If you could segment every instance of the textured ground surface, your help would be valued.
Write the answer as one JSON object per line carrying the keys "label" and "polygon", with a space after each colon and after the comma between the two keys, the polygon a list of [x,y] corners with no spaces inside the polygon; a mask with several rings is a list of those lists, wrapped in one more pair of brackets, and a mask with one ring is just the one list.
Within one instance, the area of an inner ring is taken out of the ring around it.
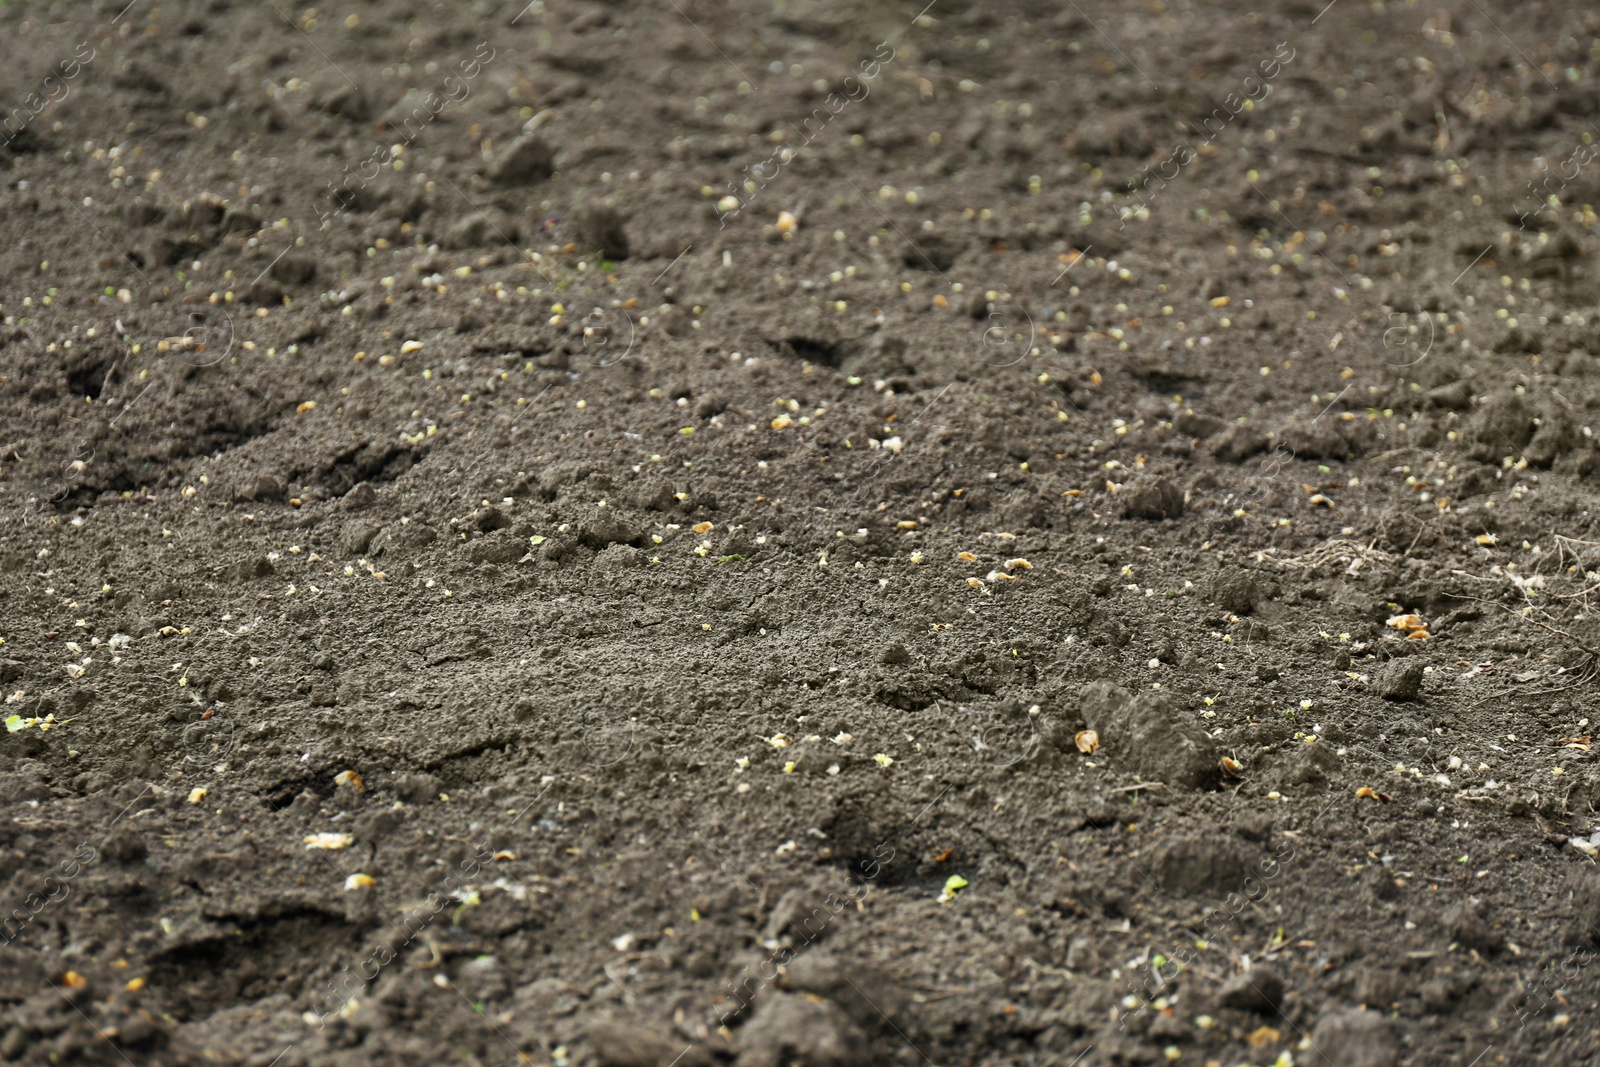
{"label": "textured ground surface", "polygon": [[0,671],[8,730],[0,734],[0,1058],[28,1063],[689,1065],[1270,1063],[1356,1067],[1594,1062],[1600,775],[1589,750],[1600,661],[1596,326],[1600,10],[1532,2],[1044,3],[626,2],[259,4],[10,2],[0,17]]}

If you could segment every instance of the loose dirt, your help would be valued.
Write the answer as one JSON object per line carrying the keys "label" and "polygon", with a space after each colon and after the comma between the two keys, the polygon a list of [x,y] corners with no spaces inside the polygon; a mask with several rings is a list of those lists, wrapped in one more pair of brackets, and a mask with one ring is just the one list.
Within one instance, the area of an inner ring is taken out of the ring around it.
{"label": "loose dirt", "polygon": [[1178,1063],[1356,1067],[1594,1062],[1600,775],[1590,752],[1600,651],[1595,268],[1600,12],[1586,5],[1367,2],[1240,4],[588,2],[279,4],[0,3],[0,672],[8,729],[0,735],[0,1058],[25,1063],[715,1065]]}

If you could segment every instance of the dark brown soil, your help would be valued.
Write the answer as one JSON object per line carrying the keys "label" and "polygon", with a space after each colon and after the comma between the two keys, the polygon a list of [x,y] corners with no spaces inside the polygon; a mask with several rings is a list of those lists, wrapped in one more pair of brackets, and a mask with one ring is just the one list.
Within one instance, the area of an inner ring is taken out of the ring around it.
{"label": "dark brown soil", "polygon": [[9,729],[0,734],[0,1059],[27,1063],[692,1065],[1268,1063],[1355,1067],[1595,1063],[1600,775],[1590,751],[1600,668],[1596,292],[1600,8],[1496,2],[1072,3],[607,2],[282,4],[10,1],[0,17],[0,674]]}

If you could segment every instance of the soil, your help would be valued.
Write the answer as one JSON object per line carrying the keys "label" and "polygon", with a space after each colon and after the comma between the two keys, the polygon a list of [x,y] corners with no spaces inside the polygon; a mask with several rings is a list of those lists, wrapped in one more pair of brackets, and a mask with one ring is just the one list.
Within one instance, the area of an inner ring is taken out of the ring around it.
{"label": "soil", "polygon": [[0,671],[8,729],[0,735],[0,1060],[45,1064],[1146,1064],[1476,1065],[1597,1061],[1600,774],[1590,750],[1600,652],[1595,266],[1600,8],[1499,2],[1050,3],[624,2],[261,4],[18,0],[0,4]]}

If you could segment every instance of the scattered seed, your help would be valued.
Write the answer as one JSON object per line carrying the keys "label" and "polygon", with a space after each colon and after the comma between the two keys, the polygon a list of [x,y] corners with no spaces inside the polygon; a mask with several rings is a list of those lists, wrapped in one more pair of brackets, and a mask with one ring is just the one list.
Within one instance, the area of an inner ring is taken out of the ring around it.
{"label": "scattered seed", "polygon": [[341,850],[348,847],[353,841],[353,836],[347,833],[320,832],[305,836],[303,840],[307,848],[315,850]]}
{"label": "scattered seed", "polygon": [[1386,626],[1400,630],[1408,633],[1416,631],[1427,631],[1427,625],[1420,615],[1413,613],[1406,613],[1389,617],[1386,621]]}

